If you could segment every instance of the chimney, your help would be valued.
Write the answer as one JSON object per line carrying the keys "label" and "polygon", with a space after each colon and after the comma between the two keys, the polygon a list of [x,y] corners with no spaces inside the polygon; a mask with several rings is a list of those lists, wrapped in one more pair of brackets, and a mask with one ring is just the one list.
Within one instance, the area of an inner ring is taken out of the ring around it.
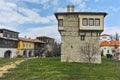
{"label": "chimney", "polygon": [[67,5],[67,12],[70,12],[70,5]]}
{"label": "chimney", "polygon": [[74,5],[71,6],[71,11],[74,12]]}

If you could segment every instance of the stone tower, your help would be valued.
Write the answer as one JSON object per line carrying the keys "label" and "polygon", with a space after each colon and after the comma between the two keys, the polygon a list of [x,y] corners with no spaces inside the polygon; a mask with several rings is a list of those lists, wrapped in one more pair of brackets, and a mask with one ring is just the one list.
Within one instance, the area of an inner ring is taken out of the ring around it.
{"label": "stone tower", "polygon": [[[104,17],[108,14],[104,12],[74,12],[74,7],[73,5],[71,6],[68,5],[67,8],[67,12],[59,12],[55,13],[56,19],[57,17],[58,25],[58,29],[61,36],[62,45],[61,46],[61,62],[87,62],[89,61],[85,58],[89,55],[87,55],[81,51],[82,46],[83,46],[87,45],[84,43],[88,42],[86,43],[90,42],[89,43],[95,42],[95,45],[99,47],[99,38],[101,33],[104,29]],[[91,56],[95,58],[96,59],[90,61],[93,63],[101,63],[101,58],[100,51],[101,50],[97,49],[97,54],[96,54],[93,56]]]}

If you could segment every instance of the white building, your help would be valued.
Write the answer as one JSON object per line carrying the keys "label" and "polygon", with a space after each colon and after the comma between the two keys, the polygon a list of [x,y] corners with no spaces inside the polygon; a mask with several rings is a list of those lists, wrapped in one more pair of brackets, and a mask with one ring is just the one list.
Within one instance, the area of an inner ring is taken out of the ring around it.
{"label": "white building", "polygon": [[102,34],[100,37],[100,42],[107,41],[111,41],[111,39],[110,35],[106,34]]}
{"label": "white building", "polygon": [[111,44],[111,42],[109,41],[103,41],[102,43],[101,41],[100,47],[101,53],[104,57],[105,56],[108,54],[109,54],[113,55],[112,51],[114,48]]}
{"label": "white building", "polygon": [[2,28],[0,30],[0,58],[12,58],[18,56],[16,55],[17,51],[18,37],[19,32],[14,31]]}

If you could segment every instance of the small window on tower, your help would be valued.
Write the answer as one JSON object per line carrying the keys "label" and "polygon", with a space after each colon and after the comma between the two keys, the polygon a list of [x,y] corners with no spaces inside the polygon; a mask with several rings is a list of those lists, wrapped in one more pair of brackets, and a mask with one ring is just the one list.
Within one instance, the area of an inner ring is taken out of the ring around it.
{"label": "small window on tower", "polygon": [[95,19],[91,18],[89,20],[89,26],[94,26],[94,20]]}
{"label": "small window on tower", "polygon": [[88,26],[88,19],[87,18],[83,18],[82,22],[83,26]]}
{"label": "small window on tower", "polygon": [[63,26],[63,20],[61,19],[59,20],[58,21],[58,26]]}
{"label": "small window on tower", "polygon": [[85,40],[85,35],[81,35],[80,37],[82,42],[83,41]]}
{"label": "small window on tower", "polygon": [[95,26],[100,26],[100,19],[96,18],[98,19],[95,19]]}

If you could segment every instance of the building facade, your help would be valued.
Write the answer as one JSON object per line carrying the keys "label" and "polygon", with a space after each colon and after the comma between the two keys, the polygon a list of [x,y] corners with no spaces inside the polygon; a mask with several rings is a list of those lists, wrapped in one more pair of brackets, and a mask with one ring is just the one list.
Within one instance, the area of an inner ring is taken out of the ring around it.
{"label": "building facade", "polygon": [[112,46],[110,41],[104,41],[100,43],[100,47],[101,53],[102,56],[106,56],[108,54],[113,55],[112,49],[113,50],[114,50],[114,46]]}
{"label": "building facade", "polygon": [[42,53],[45,57],[49,57],[54,56],[57,54],[60,54],[58,53],[57,53],[56,49],[59,49],[56,47],[55,49],[56,44],[54,39],[47,36],[40,36],[36,38],[44,42],[45,42],[44,47],[42,51]]}
{"label": "building facade", "polygon": [[[99,38],[101,33],[104,29],[104,17],[108,14],[104,12],[74,12],[74,6],[70,7],[69,5],[67,8],[67,12],[59,12],[55,13],[56,19],[57,17],[58,25],[58,29],[60,33],[62,41],[61,48],[61,61],[64,62],[68,61],[69,62],[88,62],[87,58],[86,60],[87,55],[80,50],[82,49],[80,48],[85,47],[86,42],[89,43],[87,42],[91,43],[95,42],[95,46],[99,46]],[[95,54],[94,57],[95,58],[97,59],[90,61],[93,63],[101,63],[101,57],[99,48],[97,50],[98,54]]]}
{"label": "building facade", "polygon": [[33,39],[27,38],[19,38],[18,47],[18,51],[17,55],[19,55],[25,57],[30,57],[34,56],[34,43]]}
{"label": "building facade", "polygon": [[19,32],[14,31],[2,28],[1,30],[0,28],[0,58],[12,58],[18,56],[16,55],[17,51],[17,49],[18,43],[17,45],[18,41],[18,36]]}
{"label": "building facade", "polygon": [[44,47],[45,42],[42,41],[38,39],[33,39],[34,43],[34,52],[35,56],[41,56],[42,58],[42,51]]}
{"label": "building facade", "polygon": [[[112,40],[110,41],[103,41],[100,43],[100,47],[101,53],[103,56],[107,56],[107,54],[111,54],[110,55],[114,56],[115,49],[116,51],[119,47],[120,49],[120,41],[118,40]],[[118,48],[115,47],[118,46]]]}
{"label": "building facade", "polygon": [[111,35],[106,34],[102,34],[100,37],[100,42],[107,41],[111,41],[112,40],[110,36]]}

